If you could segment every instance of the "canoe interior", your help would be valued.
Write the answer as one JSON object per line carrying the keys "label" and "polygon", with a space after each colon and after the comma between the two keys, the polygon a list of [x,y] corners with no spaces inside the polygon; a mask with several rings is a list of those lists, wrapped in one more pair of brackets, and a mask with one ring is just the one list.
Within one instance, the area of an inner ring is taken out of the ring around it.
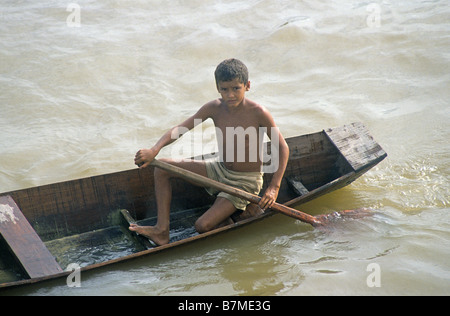
{"label": "canoe interior", "polygon": [[[74,262],[83,267],[123,257],[145,250],[130,237],[120,213],[120,209],[127,209],[141,224],[150,225],[156,223],[156,205],[154,193],[153,167],[141,170],[135,169],[14,191],[1,194],[11,196],[37,233],[63,269]],[[281,187],[278,201],[282,203],[298,198],[300,194],[288,183],[287,179],[299,180],[309,192],[322,187],[350,173],[356,174],[355,164],[343,154],[343,150],[331,140],[333,131],[331,130],[286,139],[290,148],[290,158]],[[212,204],[214,199],[202,188],[191,185],[182,180],[173,180],[173,198],[171,208],[171,242],[198,235],[193,227],[196,219]],[[0,235],[0,284],[28,278],[18,264],[4,240]],[[384,158],[385,154],[375,142],[373,148],[369,148],[370,153],[378,152],[377,157],[357,166],[363,171]],[[265,186],[270,182],[271,174],[265,174]],[[237,214],[232,219],[236,222],[245,218]],[[353,129],[366,131],[363,126],[354,125]],[[350,139],[353,133],[347,133]],[[341,186],[352,181],[355,177]]]}

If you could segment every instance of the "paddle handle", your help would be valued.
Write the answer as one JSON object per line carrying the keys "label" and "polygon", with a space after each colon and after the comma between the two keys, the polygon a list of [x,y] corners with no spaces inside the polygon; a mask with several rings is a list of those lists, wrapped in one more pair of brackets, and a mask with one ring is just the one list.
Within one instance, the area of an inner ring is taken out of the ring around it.
{"label": "paddle handle", "polygon": [[[154,166],[176,175],[180,177],[198,184],[205,187],[210,187],[218,190],[246,200],[252,203],[259,204],[261,197],[214,180],[208,178],[190,171],[170,164],[165,162],[154,159],[150,164]],[[318,226],[322,224],[316,217],[278,203],[274,203],[274,205],[270,208],[289,216],[314,226]]]}

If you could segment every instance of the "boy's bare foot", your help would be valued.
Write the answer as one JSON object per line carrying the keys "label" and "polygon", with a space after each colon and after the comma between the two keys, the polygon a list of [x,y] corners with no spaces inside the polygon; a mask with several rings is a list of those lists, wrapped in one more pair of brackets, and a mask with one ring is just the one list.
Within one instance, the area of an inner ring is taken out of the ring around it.
{"label": "boy's bare foot", "polygon": [[161,246],[169,243],[169,231],[162,231],[155,226],[140,226],[136,224],[130,224],[129,230],[137,233],[148,238],[158,245]]}

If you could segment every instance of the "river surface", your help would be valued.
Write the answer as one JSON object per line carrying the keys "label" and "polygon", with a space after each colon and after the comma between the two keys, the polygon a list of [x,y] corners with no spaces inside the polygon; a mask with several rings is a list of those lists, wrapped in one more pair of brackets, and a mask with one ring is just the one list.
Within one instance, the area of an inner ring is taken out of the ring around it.
{"label": "river surface", "polygon": [[[12,294],[46,295],[450,295],[450,7],[447,0],[421,1],[301,1],[287,0],[207,1],[203,0],[167,1],[156,0],[134,1],[93,0],[61,1],[1,0],[0,10],[0,192],[134,168],[133,159],[137,149],[151,146],[166,130],[194,113],[199,106],[219,96],[215,87],[213,72],[218,63],[233,56],[245,62],[250,70],[251,89],[246,95],[270,109],[285,138],[358,121],[363,122],[388,154],[388,158],[350,186],[302,206],[302,210],[315,214],[367,206],[377,211],[373,217],[342,222],[325,233],[280,214],[245,228],[178,249],[92,273],[82,274],[81,288],[70,288],[62,281],[8,292]],[[165,150],[160,156],[170,156],[171,150]]]}

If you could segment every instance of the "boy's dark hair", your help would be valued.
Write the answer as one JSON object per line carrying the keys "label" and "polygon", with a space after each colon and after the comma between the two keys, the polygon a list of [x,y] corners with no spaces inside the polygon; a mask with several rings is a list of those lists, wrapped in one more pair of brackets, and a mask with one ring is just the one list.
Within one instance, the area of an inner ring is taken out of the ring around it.
{"label": "boy's dark hair", "polygon": [[239,83],[247,84],[249,75],[248,74],[248,70],[244,63],[239,60],[233,58],[231,59],[227,59],[220,63],[217,67],[214,74],[215,76],[216,84],[217,88],[220,81],[224,82],[231,81],[237,78],[241,82]]}

